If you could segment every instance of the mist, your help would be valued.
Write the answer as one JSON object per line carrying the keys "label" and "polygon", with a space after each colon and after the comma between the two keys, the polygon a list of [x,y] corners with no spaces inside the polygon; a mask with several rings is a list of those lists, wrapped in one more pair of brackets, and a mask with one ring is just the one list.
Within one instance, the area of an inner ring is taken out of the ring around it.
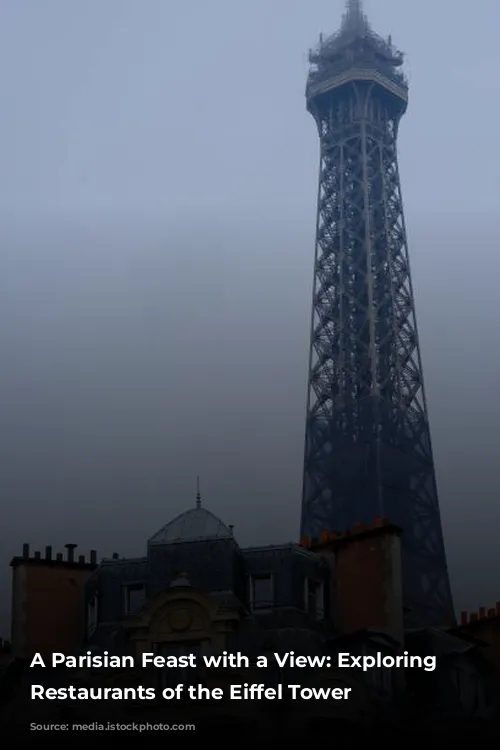
{"label": "mist", "polygon": [[[317,135],[304,98],[308,46],[337,27],[344,3],[329,0],[188,3],[184,5],[155,0],[72,3],[5,0],[0,9],[1,120],[0,217],[0,350],[1,468],[4,514],[0,534],[0,625],[7,636],[10,583],[9,561],[27,540],[35,549],[78,542],[81,554],[95,547],[101,555],[142,555],[148,536],[194,502],[198,474],[205,505],[232,525],[241,544],[267,544],[298,539],[303,450],[318,158]],[[500,380],[498,276],[500,272],[496,141],[498,66],[496,28],[483,20],[496,17],[496,2],[402,4],[392,0],[367,0],[364,7],[374,27],[407,52],[411,99],[400,133],[400,165],[423,363],[448,559],[457,610],[490,604],[499,598],[492,571],[499,568],[497,480],[500,408],[495,388]]]}

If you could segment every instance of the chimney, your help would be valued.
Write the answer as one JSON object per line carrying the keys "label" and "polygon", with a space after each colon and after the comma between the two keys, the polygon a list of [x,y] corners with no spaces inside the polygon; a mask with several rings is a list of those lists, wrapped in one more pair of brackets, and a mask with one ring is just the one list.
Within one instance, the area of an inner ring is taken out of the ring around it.
{"label": "chimney", "polygon": [[65,547],[68,550],[67,555],[67,560],[70,564],[74,562],[74,552],[75,548],[79,545],[73,544],[66,544]]}
{"label": "chimney", "polygon": [[119,553],[114,552],[112,555],[112,559],[114,560],[118,560],[119,558]]}
{"label": "chimney", "polygon": [[59,561],[63,561],[63,554],[61,553],[57,553],[56,556],[56,561],[61,562]]}
{"label": "chimney", "polygon": [[90,553],[90,562],[92,565],[96,565],[97,563],[97,554],[96,550],[91,550]]}
{"label": "chimney", "polygon": [[45,551],[45,559],[47,560],[51,560],[52,558],[52,547],[50,546],[46,546]]}
{"label": "chimney", "polygon": [[331,594],[333,623],[341,632],[349,633],[369,628],[384,630],[401,643],[403,642],[403,611],[402,598],[400,529],[387,523],[386,519],[376,518],[372,524],[363,531],[355,534],[345,533],[338,538],[331,534],[328,542],[315,551],[330,559],[332,574]]}
{"label": "chimney", "polygon": [[29,544],[25,543],[23,545],[23,552],[22,554],[23,558],[28,559],[29,559],[30,555],[30,548]]}
{"label": "chimney", "polygon": [[85,555],[80,555],[78,558],[78,562],[80,565],[84,565],[85,563]]}
{"label": "chimney", "polygon": [[39,560],[41,559],[41,552],[39,551],[35,551],[34,554],[34,559]]}

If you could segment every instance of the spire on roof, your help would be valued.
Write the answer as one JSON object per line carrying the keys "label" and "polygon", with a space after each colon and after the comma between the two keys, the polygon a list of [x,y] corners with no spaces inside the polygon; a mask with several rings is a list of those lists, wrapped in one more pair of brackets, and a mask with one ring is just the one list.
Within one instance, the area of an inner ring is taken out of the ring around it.
{"label": "spire on roof", "polygon": [[198,475],[197,480],[197,485],[196,504],[196,508],[201,508],[201,503],[200,484],[200,480]]}

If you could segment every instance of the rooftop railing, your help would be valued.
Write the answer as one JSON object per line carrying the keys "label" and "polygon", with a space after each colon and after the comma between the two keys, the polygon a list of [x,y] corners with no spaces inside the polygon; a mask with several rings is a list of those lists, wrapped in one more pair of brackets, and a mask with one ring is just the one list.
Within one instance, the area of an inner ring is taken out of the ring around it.
{"label": "rooftop railing", "polygon": [[309,76],[308,85],[314,85],[324,80],[330,79],[344,74],[351,70],[375,71],[397,85],[405,89],[408,89],[408,82],[406,77],[402,71],[393,68],[389,66],[382,66],[375,61],[365,60],[347,61],[341,63],[333,64],[324,63],[319,66],[313,66],[310,71]]}

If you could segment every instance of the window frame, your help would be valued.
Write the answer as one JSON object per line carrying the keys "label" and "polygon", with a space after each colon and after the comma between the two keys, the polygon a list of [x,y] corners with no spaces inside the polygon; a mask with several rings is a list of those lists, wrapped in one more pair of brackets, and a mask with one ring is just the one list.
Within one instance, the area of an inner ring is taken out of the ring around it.
{"label": "window frame", "polygon": [[[253,612],[259,612],[272,610],[275,605],[275,585],[274,574],[270,572],[264,573],[249,574],[249,595],[250,607]],[[257,606],[256,603],[254,583],[259,580],[264,580],[269,581],[270,587],[270,601],[265,601],[260,605],[257,601]]]}
{"label": "window frame", "polygon": [[[125,616],[130,616],[137,615],[141,610],[146,600],[146,586],[145,582],[141,581],[128,581],[122,584],[123,590],[123,611]],[[130,604],[129,595],[131,590],[142,590],[144,594],[143,604],[137,610],[133,611],[130,608]]]}
{"label": "window frame", "polygon": [[[87,604],[86,613],[86,623],[87,637],[89,637],[94,633],[97,628],[99,620],[99,597],[97,592],[95,592],[92,597],[88,600]],[[91,611],[92,613],[92,618],[91,615]]]}
{"label": "window frame", "polygon": [[[306,576],[304,584],[304,596],[305,612],[316,620],[323,621],[326,615],[326,589],[324,581],[314,576]],[[310,589],[311,584],[318,588],[314,591],[315,603],[313,609],[310,605],[311,597],[313,594]],[[318,608],[318,594],[321,602],[321,604]]]}

